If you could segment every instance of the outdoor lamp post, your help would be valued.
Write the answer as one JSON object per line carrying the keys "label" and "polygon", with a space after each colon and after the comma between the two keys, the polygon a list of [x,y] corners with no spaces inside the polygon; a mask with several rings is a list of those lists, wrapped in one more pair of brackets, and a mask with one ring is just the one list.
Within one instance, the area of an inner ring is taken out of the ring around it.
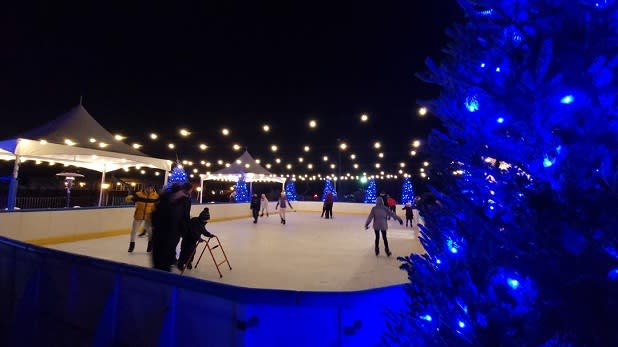
{"label": "outdoor lamp post", "polygon": [[71,189],[73,185],[74,181],[76,177],[84,177],[84,175],[77,173],[65,172],[62,172],[55,175],[58,176],[64,177],[64,182],[67,195],[66,206],[68,209],[70,206],[70,201]]}

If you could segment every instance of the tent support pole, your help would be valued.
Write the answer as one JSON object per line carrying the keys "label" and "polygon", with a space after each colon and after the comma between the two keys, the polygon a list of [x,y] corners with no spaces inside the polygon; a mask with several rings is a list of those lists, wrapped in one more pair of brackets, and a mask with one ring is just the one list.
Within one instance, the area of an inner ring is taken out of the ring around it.
{"label": "tent support pole", "polygon": [[104,186],[106,171],[105,165],[104,163],[101,178],[100,190],[99,197],[98,206],[100,207],[102,206],[102,202],[103,196]]}
{"label": "tent support pole", "polygon": [[250,184],[250,196],[253,196],[253,186],[252,188],[253,181],[251,181]]}
{"label": "tent support pole", "polygon": [[203,194],[204,180],[202,177],[200,180],[200,204],[204,203],[203,202]]}
{"label": "tent support pole", "polygon": [[10,182],[9,187],[7,206],[7,210],[14,210],[16,202],[17,191],[18,185],[18,177],[20,161],[20,156],[16,154],[15,161],[13,171]]}

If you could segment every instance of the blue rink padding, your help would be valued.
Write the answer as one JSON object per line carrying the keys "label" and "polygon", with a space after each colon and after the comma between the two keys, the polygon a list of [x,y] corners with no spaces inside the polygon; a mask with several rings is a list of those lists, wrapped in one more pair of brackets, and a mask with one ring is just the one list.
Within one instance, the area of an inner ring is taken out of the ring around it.
{"label": "blue rink padding", "polygon": [[246,288],[177,275],[146,268],[53,250],[0,237],[0,342],[0,346],[263,346],[372,346],[380,343],[386,325],[385,312],[389,310],[398,312],[405,307],[404,285],[349,292],[315,292]]}

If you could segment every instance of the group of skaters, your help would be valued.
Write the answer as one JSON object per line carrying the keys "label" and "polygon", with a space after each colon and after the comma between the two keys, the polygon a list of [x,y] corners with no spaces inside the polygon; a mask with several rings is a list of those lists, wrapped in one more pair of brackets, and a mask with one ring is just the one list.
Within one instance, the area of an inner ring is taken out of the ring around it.
{"label": "group of skaters", "polygon": [[[178,184],[178,183],[158,194],[152,186],[148,186],[143,191],[130,193],[126,200],[135,202],[134,222],[131,229],[128,253],[135,250],[135,239],[139,228],[143,226],[144,232],[138,236],[148,236],[147,252],[152,254],[152,260],[154,268],[165,271],[171,271],[171,266],[176,264],[180,270],[191,269],[194,252],[203,235],[207,238],[215,237],[205,227],[210,219],[209,209],[205,207],[198,217],[190,217],[191,203],[190,197],[193,187],[190,183]],[[376,200],[375,206],[371,210],[365,223],[365,230],[372,224],[375,234],[375,255],[380,255],[379,242],[381,234],[384,245],[384,250],[387,256],[391,256],[387,238],[388,221],[392,218],[403,225],[403,221],[396,213],[396,200],[386,194],[381,194]],[[259,217],[269,217],[269,201],[265,194],[253,194],[250,204],[253,218],[253,223],[257,223]],[[284,191],[280,193],[275,208],[278,212],[282,224],[286,224],[286,212],[288,208],[295,211]],[[332,212],[334,200],[333,192],[328,192],[324,201],[322,214],[326,219],[333,218]],[[413,213],[419,198],[417,197],[414,203],[408,202],[404,207],[407,226],[413,227]],[[176,248],[180,241],[181,249],[178,259],[176,257]]]}
{"label": "group of skaters", "polygon": [[[258,217],[264,217],[264,213],[266,213],[266,217],[269,217],[269,201],[265,194],[262,193],[260,198],[255,192],[252,196],[250,204],[250,209],[252,210],[253,222],[254,224],[258,222]],[[294,211],[295,211],[293,207],[286,196],[285,192],[281,192],[274,210],[278,210],[280,218],[280,223],[286,225],[286,212],[288,207]]]}
{"label": "group of skaters", "polygon": [[[144,226],[144,231],[140,236],[148,236],[147,252],[152,254],[153,268],[165,271],[171,271],[171,266],[176,264],[181,271],[187,268],[192,268],[192,258],[196,246],[202,235],[208,238],[215,237],[205,227],[210,217],[209,209],[205,207],[198,217],[190,218],[191,201],[190,197],[193,187],[190,183],[176,184],[159,194],[150,186],[146,187],[143,191],[131,193],[126,199],[135,202],[136,205],[128,252],[133,252],[135,247],[135,239],[137,230],[140,226]],[[181,250],[177,260],[176,256],[176,248],[182,237]]]}

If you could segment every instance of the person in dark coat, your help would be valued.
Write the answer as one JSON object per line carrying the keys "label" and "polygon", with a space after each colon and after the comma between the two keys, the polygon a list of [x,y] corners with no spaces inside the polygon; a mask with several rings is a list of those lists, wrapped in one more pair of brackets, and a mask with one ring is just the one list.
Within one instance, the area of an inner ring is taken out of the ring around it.
{"label": "person in dark coat", "polygon": [[323,209],[323,214],[325,211],[325,218],[328,219],[332,219],[332,212],[334,200],[334,195],[333,193],[329,191],[326,195],[324,204]]}
{"label": "person in dark coat", "polygon": [[183,185],[179,184],[174,184],[169,191],[163,192],[152,216],[153,232],[152,241],[152,260],[154,268],[164,271],[171,271],[171,265],[176,263],[176,249],[181,235],[187,232],[189,223],[190,195],[192,187],[189,183]]}
{"label": "person in dark coat", "polygon": [[261,205],[261,201],[257,194],[253,194],[252,197],[250,204],[250,208],[252,211],[252,215],[254,220],[253,223],[257,223]]}
{"label": "person in dark coat", "polygon": [[365,229],[369,229],[369,224],[373,221],[373,227],[375,234],[375,252],[376,256],[379,255],[379,243],[380,233],[381,233],[385,248],[385,251],[388,257],[392,254],[390,251],[387,239],[386,233],[388,226],[387,218],[391,217],[399,221],[400,225],[403,225],[403,220],[394,213],[388,208],[384,204],[382,198],[378,197],[376,200],[376,205],[372,208],[370,213],[366,221],[365,225]]}
{"label": "person in dark coat", "polygon": [[192,263],[195,249],[203,234],[207,238],[213,238],[215,235],[206,230],[205,226],[210,218],[209,208],[205,207],[198,217],[194,217],[190,219],[190,226],[189,230],[182,239],[181,246],[181,250],[178,261],[178,267],[182,272],[185,268],[192,269]]}
{"label": "person in dark coat", "polygon": [[411,202],[407,202],[403,208],[401,209],[404,210],[405,210],[406,222],[406,227],[408,227],[408,222],[410,223],[410,227],[413,227],[413,208]]}

